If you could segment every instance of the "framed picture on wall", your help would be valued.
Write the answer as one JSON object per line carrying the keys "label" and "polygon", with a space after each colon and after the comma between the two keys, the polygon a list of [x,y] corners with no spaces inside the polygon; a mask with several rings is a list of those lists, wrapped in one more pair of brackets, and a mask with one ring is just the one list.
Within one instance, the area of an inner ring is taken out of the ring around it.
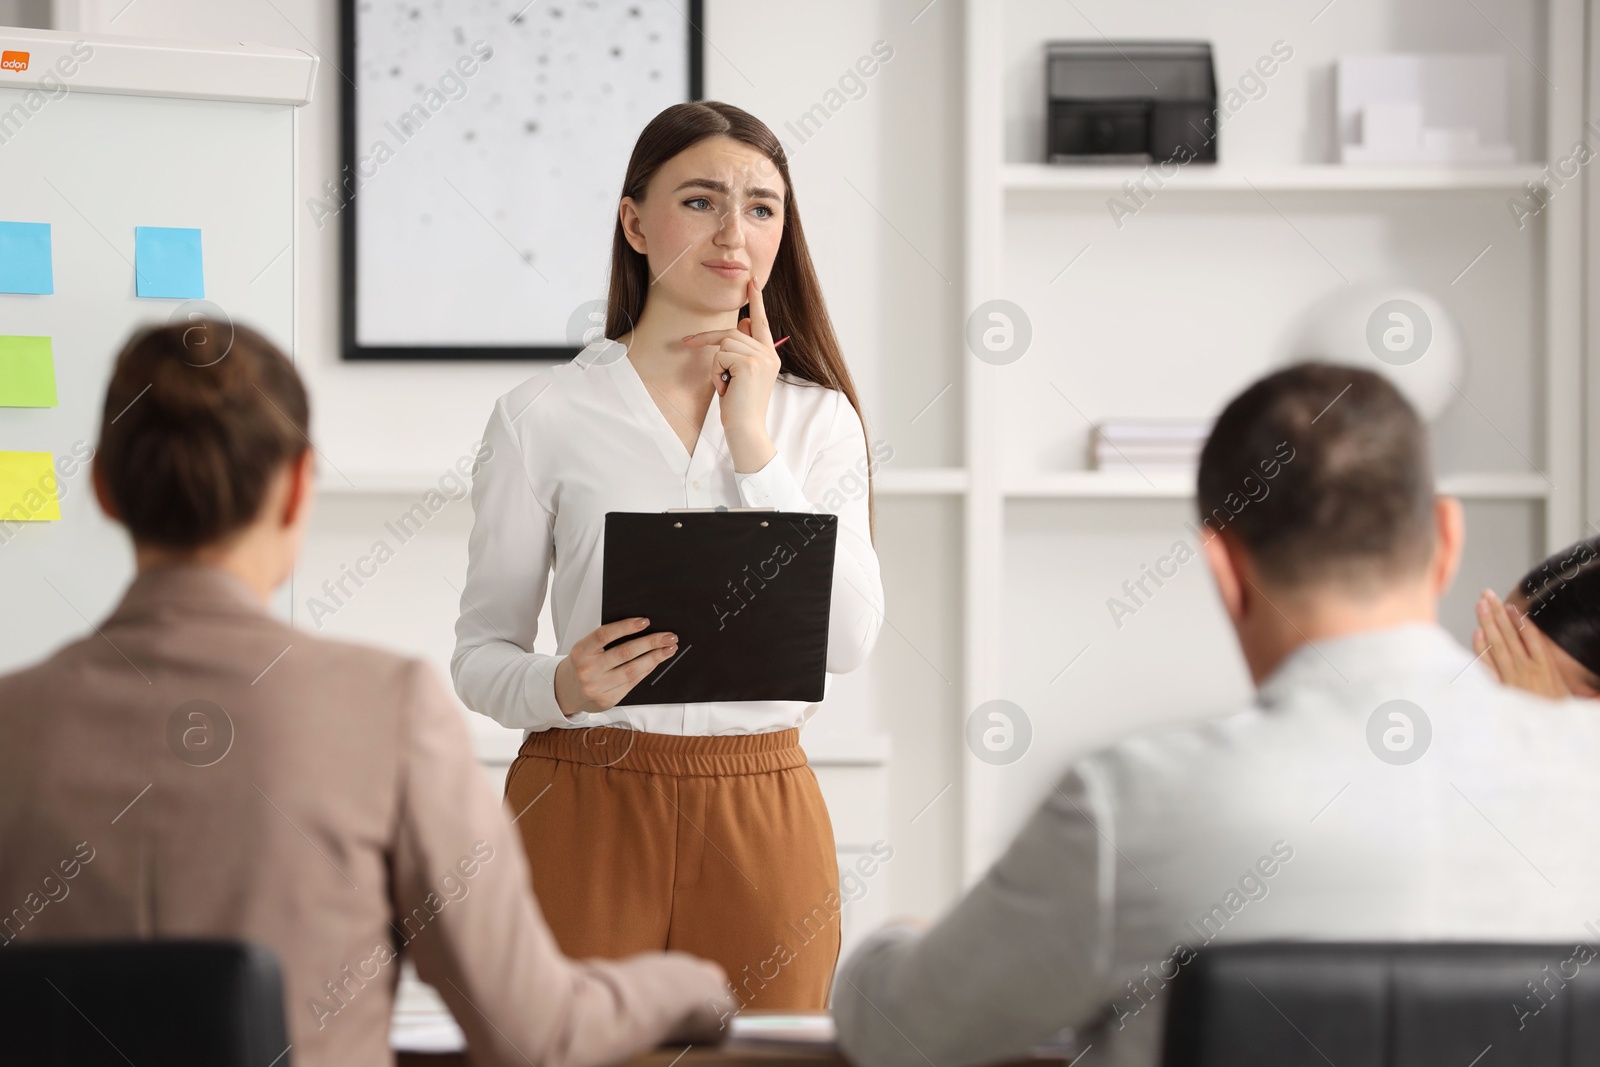
{"label": "framed picture on wall", "polygon": [[318,229],[338,225],[342,239],[342,356],[349,360],[570,359],[578,350],[597,301],[606,295],[617,203],[628,159],[639,133],[652,117],[671,104],[702,98],[702,0],[477,0],[473,5],[422,0],[342,0],[342,46],[342,171],[311,191],[306,205]]}

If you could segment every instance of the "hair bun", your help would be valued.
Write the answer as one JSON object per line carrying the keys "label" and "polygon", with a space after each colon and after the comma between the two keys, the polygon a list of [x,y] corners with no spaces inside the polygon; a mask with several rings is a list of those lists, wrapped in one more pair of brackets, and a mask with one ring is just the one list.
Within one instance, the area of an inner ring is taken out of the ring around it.
{"label": "hair bun", "polygon": [[209,319],[195,319],[185,326],[176,325],[153,336],[159,342],[149,346],[142,361],[150,381],[148,393],[144,399],[163,414],[174,419],[223,418],[226,412],[250,401],[252,377],[241,361],[228,359],[234,339],[234,329],[230,323]]}
{"label": "hair bun", "polygon": [[305,391],[290,361],[263,336],[246,326],[199,317],[138,331],[119,354],[107,390],[96,460],[119,517],[136,542],[184,549],[214,543],[257,518],[272,478],[308,449],[309,405]]}

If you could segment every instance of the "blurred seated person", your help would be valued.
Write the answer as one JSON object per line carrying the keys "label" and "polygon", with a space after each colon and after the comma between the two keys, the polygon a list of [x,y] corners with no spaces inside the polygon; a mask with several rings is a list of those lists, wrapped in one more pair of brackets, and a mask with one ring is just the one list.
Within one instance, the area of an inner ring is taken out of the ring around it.
{"label": "blurred seated person", "polygon": [[[1140,733],[1072,764],[981,880],[928,930],[893,924],[868,938],[840,968],[832,1005],[847,1058],[876,1067],[955,1067],[1017,1059],[1065,1027],[1093,1046],[1086,1063],[1148,1067],[1158,1061],[1168,985],[1209,943],[1278,939],[1547,941],[1572,943],[1600,896],[1600,806],[1600,716],[1574,702],[1553,703],[1502,685],[1437,623],[1437,603],[1456,571],[1464,540],[1460,503],[1436,496],[1424,424],[1391,384],[1375,374],[1345,367],[1302,363],[1259,380],[1226,405],[1203,450],[1197,481],[1204,555],[1257,692],[1252,704],[1225,718]],[[1072,711],[1115,716],[1114,705]],[[1542,1001],[1514,1007],[1531,1016]]]}
{"label": "blurred seated person", "polygon": [[1592,699],[1600,696],[1600,536],[1579,541],[1548,558],[1525,575],[1503,602],[1490,590],[1483,590],[1476,607],[1479,626],[1474,634],[1473,647],[1502,682],[1555,700],[1571,696]]}
{"label": "blurred seated person", "polygon": [[92,478],[101,507],[130,534],[138,573],[109,617],[40,663],[0,679],[0,902],[0,945],[108,939],[231,939],[267,945],[281,961],[292,1062],[301,1067],[393,1064],[387,1038],[402,953],[442,996],[465,1033],[474,1064],[585,1066],[628,1057],[673,1036],[716,1032],[729,1001],[721,968],[680,953],[649,953],[618,961],[573,961],[561,955],[530,891],[522,845],[473,753],[461,713],[433,670],[420,660],[294,630],[268,611],[271,595],[293,572],[315,493],[307,395],[290,361],[254,330],[206,321],[140,331],[118,355],[106,395]]}

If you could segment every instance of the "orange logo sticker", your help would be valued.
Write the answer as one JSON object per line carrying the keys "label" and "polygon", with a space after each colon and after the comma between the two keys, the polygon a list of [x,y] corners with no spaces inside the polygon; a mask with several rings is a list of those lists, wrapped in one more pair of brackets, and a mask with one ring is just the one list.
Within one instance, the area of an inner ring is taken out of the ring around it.
{"label": "orange logo sticker", "polygon": [[19,72],[27,70],[31,53],[15,51],[0,52],[0,70]]}

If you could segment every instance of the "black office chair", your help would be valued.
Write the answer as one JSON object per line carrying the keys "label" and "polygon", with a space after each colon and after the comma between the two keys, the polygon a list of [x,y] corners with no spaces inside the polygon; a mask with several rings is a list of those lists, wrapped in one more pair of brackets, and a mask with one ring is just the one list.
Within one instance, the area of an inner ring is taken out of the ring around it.
{"label": "black office chair", "polygon": [[139,941],[14,944],[0,948],[0,1062],[38,1067],[164,1067],[290,1067],[279,962],[272,951],[261,946],[222,941]]}
{"label": "black office chair", "polygon": [[1173,980],[1165,1032],[1163,1064],[1168,1067],[1374,1067],[1571,1067],[1600,1064],[1600,957],[1585,943],[1515,945],[1456,943],[1382,944],[1274,942],[1213,947],[1200,952]]}

